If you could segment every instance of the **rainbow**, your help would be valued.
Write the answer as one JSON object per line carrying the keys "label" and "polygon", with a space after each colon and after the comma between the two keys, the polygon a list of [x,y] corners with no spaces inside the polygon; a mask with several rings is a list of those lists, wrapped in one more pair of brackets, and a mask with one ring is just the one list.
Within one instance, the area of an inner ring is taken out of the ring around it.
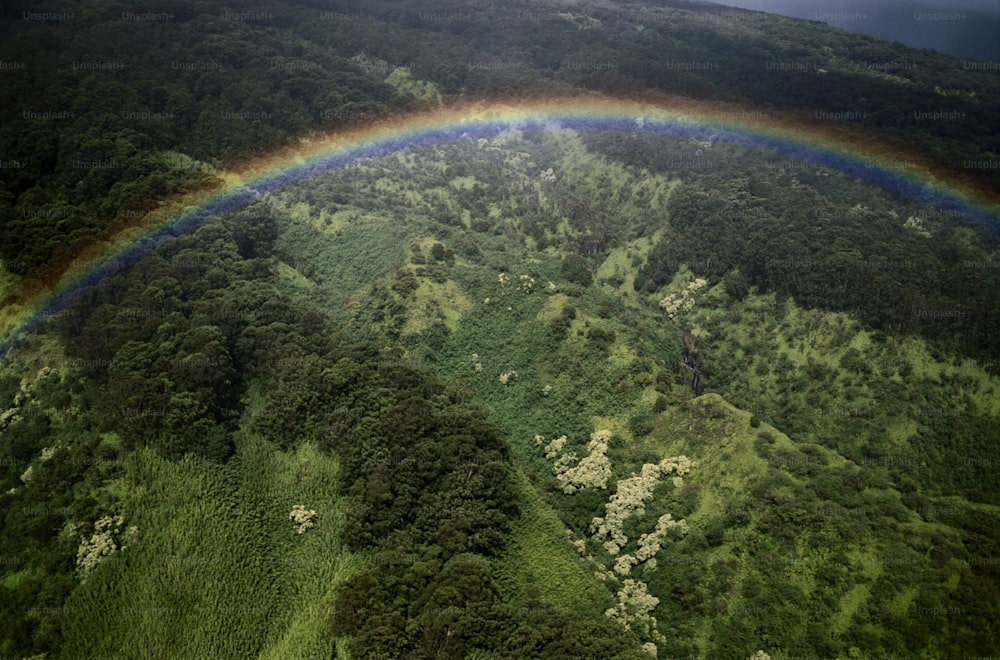
{"label": "rainbow", "polygon": [[654,101],[632,100],[590,94],[509,101],[484,101],[454,105],[371,122],[300,141],[298,145],[250,162],[238,172],[223,174],[223,184],[211,191],[165,201],[160,209],[135,220],[115,235],[92,246],[70,263],[39,282],[24,284],[15,301],[0,310],[0,357],[4,356],[19,340],[62,312],[75,297],[102,279],[127,267],[165,237],[191,230],[211,216],[229,212],[295,182],[365,159],[383,156],[409,148],[495,133],[516,126],[555,124],[581,130],[618,130],[655,132],[673,135],[705,136],[823,164],[932,203],[997,230],[1000,205],[991,193],[967,184],[914,154],[872,142],[870,138],[827,122],[810,122],[774,112],[718,103],[666,97]]}

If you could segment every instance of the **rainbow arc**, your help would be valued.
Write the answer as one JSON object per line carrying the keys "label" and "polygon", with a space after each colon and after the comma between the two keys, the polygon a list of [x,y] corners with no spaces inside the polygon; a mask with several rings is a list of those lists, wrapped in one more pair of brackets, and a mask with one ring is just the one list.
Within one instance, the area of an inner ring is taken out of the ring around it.
{"label": "rainbow arc", "polygon": [[17,300],[0,310],[0,356],[5,355],[19,340],[62,311],[80,293],[107,276],[127,267],[165,237],[191,230],[210,217],[231,212],[267,194],[301,181],[364,159],[380,157],[410,148],[490,135],[515,127],[554,125],[586,131],[611,130],[698,136],[712,135],[714,139],[802,159],[850,173],[875,184],[912,196],[997,229],[1000,225],[1000,203],[994,196],[935,170],[934,164],[836,127],[835,122],[807,123],[760,110],[681,98],[649,102],[592,95],[466,103],[358,125],[310,139],[251,162],[236,172],[226,173],[220,188],[167,201],[159,210],[129,219],[129,225],[110,239],[95,244],[41,283],[27,285]]}

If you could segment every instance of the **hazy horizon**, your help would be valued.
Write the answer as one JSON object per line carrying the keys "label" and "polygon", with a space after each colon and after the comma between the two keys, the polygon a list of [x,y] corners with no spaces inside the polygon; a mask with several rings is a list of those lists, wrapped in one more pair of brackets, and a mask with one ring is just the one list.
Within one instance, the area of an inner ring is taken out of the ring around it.
{"label": "hazy horizon", "polygon": [[916,2],[909,0],[726,0],[714,3],[746,9],[757,10],[810,20],[816,20],[853,32],[861,33],[903,43],[914,48],[929,48],[959,56],[1000,62],[1000,3],[996,0],[923,0]]}

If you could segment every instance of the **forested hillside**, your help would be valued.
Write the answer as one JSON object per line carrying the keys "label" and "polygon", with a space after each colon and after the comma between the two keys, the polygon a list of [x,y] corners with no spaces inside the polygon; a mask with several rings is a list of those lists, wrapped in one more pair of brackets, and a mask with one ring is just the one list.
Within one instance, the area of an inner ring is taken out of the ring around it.
{"label": "forested hillside", "polygon": [[[995,453],[1000,412],[1000,241],[995,218],[922,199],[827,163],[719,138],[710,128],[681,136],[527,121],[373,157],[298,181],[166,235],[154,248],[95,283],[0,357],[0,655],[15,657],[772,658],[989,656],[998,645],[1000,494]],[[48,291],[79,255],[188,194],[233,183],[243,163],[336,132],[463,101],[547,97],[574,92],[665,103],[684,98],[722,103],[900,154],[926,181],[939,174],[978,199],[996,203],[1000,80],[996,70],[803,21],[686,2],[378,2],[186,3],[6,3],[0,12],[0,321],[9,322],[32,295]]]}
{"label": "forested hillside", "polygon": [[21,276],[69,258],[89,239],[142,214],[167,193],[212,183],[212,167],[226,166],[294,140],[307,132],[366,120],[417,105],[470,96],[500,96],[585,88],[625,96],[653,92],[724,100],[789,114],[842,131],[876,130],[888,142],[903,144],[941,169],[996,187],[996,169],[985,166],[1000,150],[997,142],[1000,88],[995,71],[967,67],[960,58],[911,49],[808,22],[680,2],[630,6],[581,2],[570,8],[533,3],[405,3],[275,3],[256,14],[238,6],[201,2],[137,8],[123,2],[38,8],[10,2],[5,11],[4,61],[0,132],[5,160],[18,165],[0,170],[4,203],[2,254],[6,269]]}
{"label": "forested hillside", "polygon": [[[582,558],[629,602],[648,604],[642,638],[669,656],[737,657],[759,647],[776,657],[844,655],[853,648],[890,655],[914,649],[945,658],[967,643],[986,650],[993,632],[967,636],[960,629],[991,631],[992,599],[997,516],[991,422],[999,411],[995,363],[961,356],[960,346],[912,330],[880,329],[829,306],[803,307],[793,295],[757,287],[733,267],[714,275],[712,259],[677,260],[667,284],[659,287],[645,274],[668,242],[687,192],[705,181],[738,180],[753,155],[730,150],[708,172],[675,170],[658,174],[588,151],[587,143],[604,144],[616,135],[508,130],[493,140],[469,139],[362,164],[296,186],[271,199],[279,219],[278,253],[298,270],[283,270],[280,287],[342,316],[356,336],[394,336],[407,352],[479,399],[504,431],[515,458],[566,527]],[[804,163],[814,178],[791,193],[802,216],[820,191],[829,217],[850,217],[859,203],[886,219],[886,241],[866,233],[866,248],[887,255],[910,213],[925,218],[940,242],[956,230],[918,203]],[[377,253],[396,260],[373,285],[341,276],[370,264]],[[756,182],[769,185],[788,177],[759,157]],[[694,140],[662,140],[661,149],[693,149]],[[537,540],[516,540],[516,548],[546,547]],[[797,610],[811,615],[795,625]]]}

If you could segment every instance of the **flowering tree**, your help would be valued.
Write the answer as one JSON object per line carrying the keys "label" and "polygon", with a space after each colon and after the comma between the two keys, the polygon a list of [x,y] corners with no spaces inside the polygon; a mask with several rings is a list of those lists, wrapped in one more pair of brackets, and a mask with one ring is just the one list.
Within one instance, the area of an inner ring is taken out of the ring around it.
{"label": "flowering tree", "polygon": [[548,443],[545,448],[545,457],[551,459],[557,457],[564,447],[567,441],[567,436],[563,435],[558,438],[554,439]]}
{"label": "flowering tree", "polygon": [[[628,542],[628,538],[623,531],[624,522],[633,515],[642,515],[644,511],[644,503],[650,499],[663,474],[677,473],[678,477],[690,470],[691,462],[685,455],[665,459],[659,464],[644,464],[640,474],[618,482],[616,491],[608,501],[604,517],[595,517],[590,526],[596,540],[605,539],[604,548],[612,555],[617,555]],[[671,518],[666,521],[661,517],[662,524],[669,530]],[[675,525],[682,525],[686,532],[686,521],[678,521]]]}
{"label": "flowering tree", "polygon": [[[94,524],[94,532],[89,539],[84,539],[79,546],[76,560],[77,568],[82,577],[86,577],[101,561],[120,549],[125,550],[124,542],[119,549],[114,537],[118,535],[124,522],[123,515],[101,517]],[[126,537],[134,537],[139,530],[133,526],[126,531]]]}
{"label": "flowering tree", "polygon": [[[582,488],[606,488],[608,480],[611,476],[611,464],[606,454],[612,434],[607,430],[599,430],[592,435],[587,447],[588,455],[581,459],[577,465],[569,467],[571,455],[575,460],[575,454],[566,455],[557,462],[553,469],[565,493],[571,494]],[[557,454],[558,450],[550,456],[548,450],[546,455],[551,458]],[[558,445],[560,451],[565,442]]]}
{"label": "flowering tree", "polygon": [[657,629],[656,619],[650,614],[659,603],[659,599],[648,593],[646,583],[630,579],[625,579],[622,588],[617,593],[617,602],[616,606],[605,611],[606,616],[619,622],[625,629],[635,631],[641,638],[650,639],[659,643],[665,643],[666,639]]}
{"label": "flowering tree", "polygon": [[662,299],[659,304],[667,314],[669,318],[673,318],[679,311],[688,311],[693,307],[695,299],[694,296],[696,292],[707,284],[707,280],[703,278],[697,278],[692,281],[679,293],[671,294]]}
{"label": "flowering tree", "polygon": [[305,509],[304,505],[298,504],[293,506],[292,510],[288,516],[296,524],[296,534],[302,534],[314,526],[317,515],[316,511]]}

